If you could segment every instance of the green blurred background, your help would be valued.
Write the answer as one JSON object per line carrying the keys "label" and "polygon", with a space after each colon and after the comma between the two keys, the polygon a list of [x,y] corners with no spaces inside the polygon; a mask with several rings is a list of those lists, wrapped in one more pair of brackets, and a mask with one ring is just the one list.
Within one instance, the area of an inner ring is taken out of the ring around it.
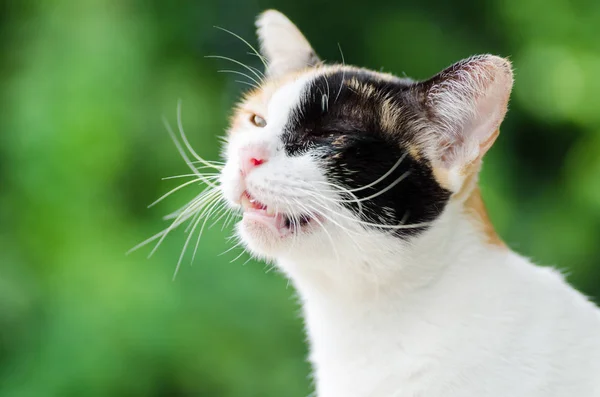
{"label": "green blurred background", "polygon": [[499,139],[487,158],[482,178],[482,191],[500,233],[512,247],[539,262],[565,269],[571,281],[588,296],[600,296],[600,2],[588,0],[403,1],[399,0],[259,1],[12,0],[0,4],[0,396],[206,396],[210,397],[307,396],[311,387],[298,305],[286,281],[260,263],[249,262],[235,250],[223,255],[231,230],[215,227],[206,232],[192,267],[187,258],[174,282],[172,276],[186,234],[176,231],[149,261],[147,247],[126,257],[126,250],[165,227],[162,217],[197,194],[198,187],[189,187],[149,211],[145,206],[182,181],[160,178],[189,172],[166,134],[161,115],[175,121],[177,101],[182,98],[184,123],[193,145],[205,158],[218,159],[218,135],[223,134],[229,109],[243,89],[234,76],[216,72],[236,66],[205,55],[226,55],[258,67],[259,63],[236,38],[212,27],[217,24],[255,42],[253,20],[262,9],[279,8],[298,24],[323,58],[340,62],[338,42],[347,62],[423,79],[451,63],[472,54],[489,52],[511,57],[517,74],[511,108]]}

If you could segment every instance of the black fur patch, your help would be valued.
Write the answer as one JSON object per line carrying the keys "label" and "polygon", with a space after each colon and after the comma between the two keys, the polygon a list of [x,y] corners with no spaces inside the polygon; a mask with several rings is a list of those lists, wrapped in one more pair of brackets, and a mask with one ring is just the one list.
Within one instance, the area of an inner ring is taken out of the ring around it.
{"label": "black fur patch", "polygon": [[[430,164],[421,158],[415,158],[415,138],[419,132],[413,120],[422,119],[412,81],[405,79],[383,79],[372,72],[360,69],[349,69],[334,72],[317,78],[307,87],[300,104],[290,119],[283,136],[286,153],[292,156],[315,150],[327,165],[326,171],[329,181],[350,190],[368,185],[380,178],[396,165],[400,158],[405,158],[388,177],[371,187],[353,192],[358,199],[372,198],[361,202],[363,210],[359,217],[365,222],[387,225],[414,224],[432,221],[442,213],[451,193],[440,186],[434,178]],[[425,228],[387,229],[402,237],[412,236],[426,229]],[[383,108],[391,104],[395,110],[395,117],[386,119]],[[359,205],[349,200],[344,204],[359,215]],[[402,177],[402,181],[388,188]],[[377,194],[386,188],[385,193]]]}

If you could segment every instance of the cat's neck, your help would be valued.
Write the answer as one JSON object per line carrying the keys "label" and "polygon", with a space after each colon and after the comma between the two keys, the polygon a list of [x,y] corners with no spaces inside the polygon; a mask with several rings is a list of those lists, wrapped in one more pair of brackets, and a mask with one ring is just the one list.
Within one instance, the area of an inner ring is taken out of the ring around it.
{"label": "cat's neck", "polygon": [[491,224],[483,203],[479,189],[475,187],[461,201],[449,204],[444,212],[431,228],[416,239],[407,243],[393,236],[376,235],[336,247],[335,253],[312,252],[304,251],[300,254],[280,259],[279,263],[298,290],[303,300],[363,300],[371,297],[379,299],[387,293],[400,294],[407,294],[436,282],[449,267],[456,266],[476,260],[481,261],[487,257],[501,255],[509,252]]}
{"label": "cat's neck", "polygon": [[[362,241],[364,249],[363,254],[347,247],[339,247],[340,259],[324,258],[309,252],[280,264],[298,290],[310,344],[310,359],[315,370],[318,395],[390,396],[415,382],[411,376],[428,362],[413,360],[405,349],[410,348],[416,356],[429,357],[444,349],[444,332],[464,320],[479,302],[472,299],[474,289],[485,288],[484,281],[491,278],[484,274],[490,269],[498,269],[498,264],[506,263],[512,253],[502,245],[485,221],[486,217],[478,191],[474,191],[465,201],[448,205],[432,227],[409,244],[399,244],[397,237],[375,238],[371,241]],[[472,274],[479,274],[474,280]]]}

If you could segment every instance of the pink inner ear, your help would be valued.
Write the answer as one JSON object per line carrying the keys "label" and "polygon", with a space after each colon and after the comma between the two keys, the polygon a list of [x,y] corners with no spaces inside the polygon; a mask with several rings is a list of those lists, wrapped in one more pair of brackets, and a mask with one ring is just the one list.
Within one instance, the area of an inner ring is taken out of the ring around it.
{"label": "pink inner ear", "polygon": [[435,117],[434,122],[440,130],[433,140],[441,163],[448,168],[465,165],[483,156],[494,142],[500,124],[505,116],[513,80],[510,63],[505,59],[490,55],[486,55],[459,62],[434,78],[436,81],[428,92],[428,104]]}
{"label": "pink inner ear", "polygon": [[491,146],[496,138],[498,129],[507,111],[508,100],[512,86],[512,75],[509,81],[502,73],[499,73],[490,84],[485,95],[475,100],[476,108],[473,118],[463,131],[479,143],[480,152],[479,156],[483,156]]}

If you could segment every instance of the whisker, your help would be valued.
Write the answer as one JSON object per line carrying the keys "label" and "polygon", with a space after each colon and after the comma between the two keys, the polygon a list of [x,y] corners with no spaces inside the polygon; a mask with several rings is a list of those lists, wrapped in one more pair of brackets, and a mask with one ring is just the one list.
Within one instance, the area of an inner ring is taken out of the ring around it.
{"label": "whisker", "polygon": [[204,228],[208,219],[211,217],[212,213],[214,207],[217,206],[220,200],[224,200],[223,199],[222,195],[216,199],[214,204],[212,204],[206,215],[204,217],[204,221],[200,230],[198,236],[194,250],[191,261],[191,263],[194,261],[201,238],[203,234]]}
{"label": "whisker", "polygon": [[324,112],[328,111],[329,107],[330,92],[330,88],[327,77],[325,73],[323,73],[322,76],[325,81],[327,89],[327,94],[323,94],[322,97],[322,106],[323,112]]}
{"label": "whisker", "polygon": [[212,188],[208,189],[209,188],[205,189],[186,204],[175,211],[174,212],[163,217],[164,220],[169,220],[177,217],[181,213],[187,211],[191,206],[206,201],[204,200],[209,200],[220,194],[220,190]]}
{"label": "whisker", "polygon": [[[205,160],[201,160],[203,161],[191,161],[192,164],[203,163],[207,162],[211,164],[211,165],[204,167],[200,167],[197,169],[208,168],[214,168],[213,165],[223,165],[226,163],[224,162],[217,161],[211,160],[212,161]],[[217,139],[228,139],[225,137],[217,137]]]}
{"label": "whisker", "polygon": [[239,255],[229,262],[232,263],[236,261],[244,255],[245,252],[246,254],[246,252],[244,249]]}
{"label": "whisker", "polygon": [[222,231],[229,226],[229,224],[236,216],[237,215],[235,211],[230,208],[227,212],[227,216],[221,228],[221,232]]}
{"label": "whisker", "polygon": [[[202,219],[204,214],[200,214],[194,219],[197,219],[193,222],[193,226],[191,231],[186,239],[176,266],[176,268],[173,276],[173,280],[174,280],[180,268],[182,261],[187,250],[187,246],[188,246],[190,242],[195,230]],[[198,246],[197,242],[191,262],[193,262]],[[217,202],[222,197],[216,196],[218,197],[212,200]],[[198,239],[198,243],[202,233],[201,230]]]}
{"label": "whisker", "polygon": [[407,154],[406,151],[393,166],[386,173],[376,180],[375,181],[368,184],[359,188],[349,190],[352,192],[355,192],[364,190],[369,188],[377,184],[386,178],[393,173],[393,172],[403,161],[406,158]]}
{"label": "whisker", "polygon": [[223,226],[222,225],[222,230],[229,227],[232,222],[237,218],[239,218],[242,216],[241,215],[237,209],[230,209],[228,218],[226,220]]}
{"label": "whisker", "polygon": [[191,231],[186,239],[179,257],[172,279],[175,280],[176,276],[178,273],[188,245],[194,233],[194,232],[200,221],[202,219],[199,215],[196,220],[193,222],[193,226]]}
{"label": "whisker", "polygon": [[197,195],[189,202],[184,205],[171,213],[166,215],[161,218],[165,221],[167,221],[175,218],[181,213],[187,209],[193,202],[200,199],[205,196],[210,192],[214,191],[216,189],[206,189]]}
{"label": "whisker", "polygon": [[[309,206],[309,208],[319,215],[323,217],[346,233],[350,239],[351,239],[355,246],[360,248],[361,246],[352,236],[352,234],[359,235],[359,234],[350,230],[346,227],[344,227],[322,211],[320,211],[313,206],[308,203],[305,204]],[[318,205],[329,210],[329,208],[321,205],[314,200],[308,200],[313,204]]]}
{"label": "whisker", "polygon": [[221,256],[226,254],[239,247],[243,245],[243,243],[242,241],[238,241],[238,243],[229,248],[225,251],[217,255],[217,256]]}
{"label": "whisker", "polygon": [[[287,214],[288,219],[290,224],[289,223],[289,228],[292,234],[292,243],[288,249],[288,252],[292,251],[296,244],[297,240],[296,226],[297,222],[298,222],[295,214]],[[279,208],[277,206],[275,209],[275,215],[277,216],[280,212]],[[281,197],[289,206],[290,201],[287,198]]]}
{"label": "whisker", "polygon": [[313,203],[317,204],[320,206],[325,208],[330,211],[334,212],[335,215],[340,217],[351,221],[354,223],[377,228],[386,229],[391,229],[395,230],[400,229],[408,229],[425,227],[431,225],[432,222],[425,222],[406,225],[401,224],[397,225],[390,225],[380,224],[369,222],[364,221],[351,217],[345,215],[341,213],[335,211],[330,208],[321,205],[313,201]]}
{"label": "whisker", "polygon": [[[381,195],[388,191],[398,184],[403,180],[410,175],[411,171],[406,171],[398,178],[393,182],[390,184],[385,188],[374,194],[367,197],[361,198],[357,201],[361,202],[368,201]],[[347,200],[345,201],[339,201],[342,202],[352,202],[352,200]]]}
{"label": "whisker", "polygon": [[[203,217],[206,211],[205,210],[209,205],[215,201],[222,199],[222,198],[219,194],[220,192],[213,191],[210,196],[206,197],[204,200],[204,205],[196,211],[196,215],[194,216],[194,220],[192,220],[192,224],[195,221],[196,217]],[[189,226],[187,227],[185,231],[189,230]],[[198,199],[194,199],[192,202],[197,200]]]}
{"label": "whisker", "polygon": [[256,89],[259,89],[259,87],[254,84],[250,83],[246,81],[240,80],[235,80],[235,82],[247,85]]}
{"label": "whisker", "polygon": [[171,190],[149,205],[148,206],[149,209],[159,203],[166,198],[179,190],[194,183],[199,183],[204,181],[198,178],[197,179],[191,180],[184,183]]}
{"label": "whisker", "polygon": [[244,266],[249,262],[252,260],[252,256],[250,255],[246,261],[241,265]]}
{"label": "whisker", "polygon": [[[172,224],[168,227],[162,232],[158,234],[160,238],[151,252],[150,251],[149,258],[153,255],[169,233],[180,225],[186,221],[195,214],[195,212],[199,210],[207,204],[207,200],[200,199],[193,202],[180,214],[176,217]],[[208,199],[208,202],[212,202],[212,199]],[[219,193],[218,191],[215,193]]]}
{"label": "whisker", "polygon": [[248,46],[248,47],[254,52],[249,54],[254,55],[255,55],[259,57],[265,68],[268,68],[268,65],[266,61],[262,55],[247,41],[237,34],[224,28],[218,26],[214,26],[214,27],[232,35],[240,40]]}
{"label": "whisker", "polygon": [[[181,178],[192,177],[197,177],[197,174],[180,174],[182,175],[177,175],[166,177],[161,178],[161,180],[168,180]],[[208,179],[214,179],[220,177],[220,174],[215,174],[210,173],[206,174],[203,174],[204,177]]]}
{"label": "whisker", "polygon": [[[184,231],[185,234],[187,234],[196,222],[197,219],[200,218],[201,213],[198,211],[192,218],[188,225]],[[192,231],[193,233],[193,230]]]}
{"label": "whisker", "polygon": [[[216,187],[215,185],[208,181],[203,178],[203,174],[200,173],[194,165],[190,162],[189,158],[183,149],[171,127],[167,119],[163,117],[163,122],[177,149],[185,162],[192,171],[207,184],[212,187]],[[205,164],[208,165],[210,164]]]}
{"label": "whisker", "polygon": [[[202,234],[209,219],[214,216],[214,213],[217,212],[222,211],[223,209],[227,204],[222,197],[220,197],[220,199],[215,202],[206,212],[206,214],[204,217],[204,221],[202,227],[201,227],[199,236],[198,241],[199,241]],[[210,229],[213,226],[209,226]],[[219,201],[223,200],[222,202]]]}
{"label": "whisker", "polygon": [[[348,200],[348,202],[356,202],[359,210],[359,214],[363,214],[363,206],[357,196],[347,189],[343,187],[333,183],[321,181],[315,181],[318,183],[325,184],[336,188],[342,190],[342,192],[347,194],[353,198],[353,200]],[[339,200],[331,198],[326,197],[319,193],[318,198],[326,200],[335,203],[346,202],[343,200]],[[314,194],[307,190],[303,190],[304,193],[312,195]],[[310,185],[307,181],[306,184]]]}
{"label": "whisker", "polygon": [[268,66],[266,64],[267,61],[265,57],[258,53],[247,52],[248,55],[250,55],[258,57],[261,61],[265,67],[266,69]]}
{"label": "whisker", "polygon": [[222,213],[208,228],[210,229],[216,225],[223,217],[228,216],[228,215],[230,212],[227,207],[228,206],[227,202],[223,202],[221,206],[217,209],[217,213],[222,212]]}
{"label": "whisker", "polygon": [[[182,122],[182,102],[179,98],[177,108],[177,124],[181,138],[189,152],[199,161],[205,165],[209,167],[214,165],[207,161],[197,154],[190,144],[185,134]],[[217,167],[212,167],[215,168]]]}
{"label": "whisker", "polygon": [[[126,252],[127,255],[152,242],[162,237],[173,229],[168,228],[152,236],[141,242]],[[173,227],[176,227],[180,225],[190,218],[192,216],[191,214],[184,219],[178,217],[173,223],[178,223]],[[152,251],[148,257],[152,256],[153,252]]]}
{"label": "whisker", "polygon": [[[233,70],[219,70],[216,72],[221,73],[230,73],[239,75],[243,76],[247,78],[253,82],[252,86],[256,87],[257,89],[260,85],[260,83],[255,79],[245,73],[239,71]],[[239,81],[242,82],[244,81]]]}
{"label": "whisker", "polygon": [[[177,227],[194,215],[189,211],[191,207],[202,203],[203,200],[207,200],[209,199],[208,195],[214,193],[212,188],[209,192],[205,191],[200,194],[194,198],[191,202],[187,204],[173,213],[162,218],[166,220],[176,219],[173,223],[174,227],[173,228]],[[128,253],[132,252],[154,240],[158,238],[168,231],[168,228],[164,230],[147,239],[130,250]],[[184,215],[185,214],[184,218],[179,218],[180,215]],[[180,219],[177,222],[177,218]],[[174,223],[178,222],[177,224]]]}
{"label": "whisker", "polygon": [[246,69],[256,76],[256,77],[260,82],[264,81],[264,74],[261,73],[256,71],[247,65],[241,62],[231,58],[223,56],[215,55],[208,55],[210,56],[205,56],[205,58],[211,58],[227,60],[245,68]]}
{"label": "whisker", "polygon": [[344,85],[345,77],[345,61],[343,53],[341,47],[341,46],[338,42],[338,47],[341,55],[342,61],[343,70],[342,77],[342,82],[340,86],[339,90],[334,101],[334,103],[336,103]]}

